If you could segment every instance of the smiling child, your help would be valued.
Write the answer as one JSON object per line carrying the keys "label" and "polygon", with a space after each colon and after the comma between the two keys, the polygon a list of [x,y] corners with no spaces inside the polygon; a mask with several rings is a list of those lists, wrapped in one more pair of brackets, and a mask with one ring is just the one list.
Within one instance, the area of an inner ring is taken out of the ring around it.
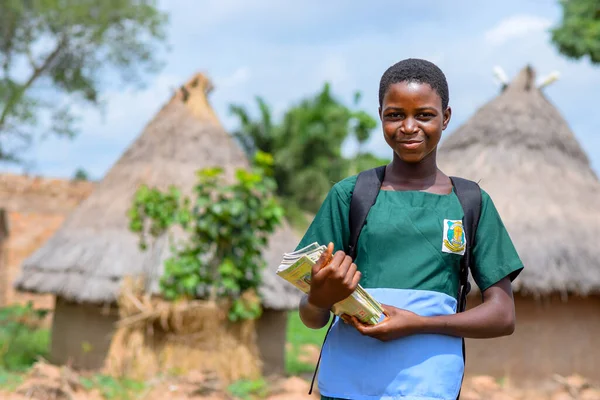
{"label": "smiling child", "polygon": [[[460,261],[465,249],[461,223],[464,213],[449,177],[437,167],[436,157],[439,141],[451,118],[448,86],[443,71],[426,60],[406,59],[390,67],[381,77],[379,95],[379,114],[385,139],[393,152],[393,159],[385,168],[385,176],[375,203],[371,208],[357,245],[357,257],[354,261],[345,253],[349,243],[349,206],[357,176],[347,177],[333,186],[297,248],[303,247],[313,242],[329,244],[328,249],[313,269],[310,293],[300,301],[300,317],[307,327],[318,330],[328,324],[332,305],[350,295],[359,283],[384,306],[386,318],[377,325],[367,326],[352,318],[336,319],[324,345],[319,375],[319,389],[323,399],[361,399],[456,400],[460,390],[464,369],[462,338],[491,338],[512,334],[516,325],[511,283],[524,267],[489,195],[482,189],[481,213],[473,253],[472,275],[482,293],[483,303],[464,312],[457,313]],[[330,255],[331,261],[323,266]]]}

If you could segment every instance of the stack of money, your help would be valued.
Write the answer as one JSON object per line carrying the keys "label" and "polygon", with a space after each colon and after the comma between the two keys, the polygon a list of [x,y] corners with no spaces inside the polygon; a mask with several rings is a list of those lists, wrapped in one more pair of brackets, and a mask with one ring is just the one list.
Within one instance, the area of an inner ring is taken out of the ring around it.
{"label": "stack of money", "polygon": [[[322,253],[326,250],[326,247],[315,242],[305,247],[290,253],[284,253],[282,261],[276,273],[282,278],[286,280],[305,293],[309,293],[312,267],[319,259]],[[332,311],[339,316],[343,314],[354,316],[363,323],[373,325],[381,321],[384,314],[380,303],[376,300],[358,284],[356,289],[350,296],[334,305]]]}

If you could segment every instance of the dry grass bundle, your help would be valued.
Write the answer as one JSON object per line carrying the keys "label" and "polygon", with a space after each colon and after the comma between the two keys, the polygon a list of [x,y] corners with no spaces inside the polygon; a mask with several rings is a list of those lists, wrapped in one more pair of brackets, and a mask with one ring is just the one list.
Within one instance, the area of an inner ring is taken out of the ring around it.
{"label": "dry grass bundle", "polygon": [[[198,300],[171,302],[144,294],[143,281],[125,278],[118,300],[120,317],[115,335],[112,340],[106,363],[107,373],[120,377],[125,376],[136,379],[147,379],[159,373],[185,373],[190,371],[215,372],[222,382],[227,383],[240,379],[255,379],[260,376],[262,367],[256,341],[255,323],[252,319],[233,323],[226,318],[229,305],[225,302],[214,302]],[[245,296],[256,296],[250,292]]]}

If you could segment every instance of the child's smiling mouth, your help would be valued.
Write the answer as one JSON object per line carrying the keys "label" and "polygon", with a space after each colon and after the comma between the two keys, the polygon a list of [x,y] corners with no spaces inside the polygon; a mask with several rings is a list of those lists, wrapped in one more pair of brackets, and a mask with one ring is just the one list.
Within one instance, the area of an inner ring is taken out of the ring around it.
{"label": "child's smiling mouth", "polygon": [[402,141],[398,142],[399,145],[407,149],[415,149],[419,147],[423,142],[422,140],[411,140],[409,141]]}

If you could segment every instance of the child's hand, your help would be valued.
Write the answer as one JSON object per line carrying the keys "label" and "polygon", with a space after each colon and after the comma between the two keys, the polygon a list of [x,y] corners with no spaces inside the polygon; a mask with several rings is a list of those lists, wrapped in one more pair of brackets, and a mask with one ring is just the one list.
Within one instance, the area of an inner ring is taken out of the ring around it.
{"label": "child's hand", "polygon": [[361,275],[357,270],[357,266],[353,263],[351,258],[342,251],[338,251],[331,259],[334,245],[330,242],[328,246],[312,269],[311,286],[308,296],[308,302],[314,306],[325,309],[329,309],[336,303],[346,298],[351,295],[358,285]]}
{"label": "child's hand", "polygon": [[386,317],[383,321],[375,325],[366,325],[359,321],[356,317],[352,316],[344,315],[344,321],[354,326],[361,334],[372,337],[384,342],[396,339],[413,334],[418,333],[422,325],[423,317],[409,311],[386,305],[382,305]]}

